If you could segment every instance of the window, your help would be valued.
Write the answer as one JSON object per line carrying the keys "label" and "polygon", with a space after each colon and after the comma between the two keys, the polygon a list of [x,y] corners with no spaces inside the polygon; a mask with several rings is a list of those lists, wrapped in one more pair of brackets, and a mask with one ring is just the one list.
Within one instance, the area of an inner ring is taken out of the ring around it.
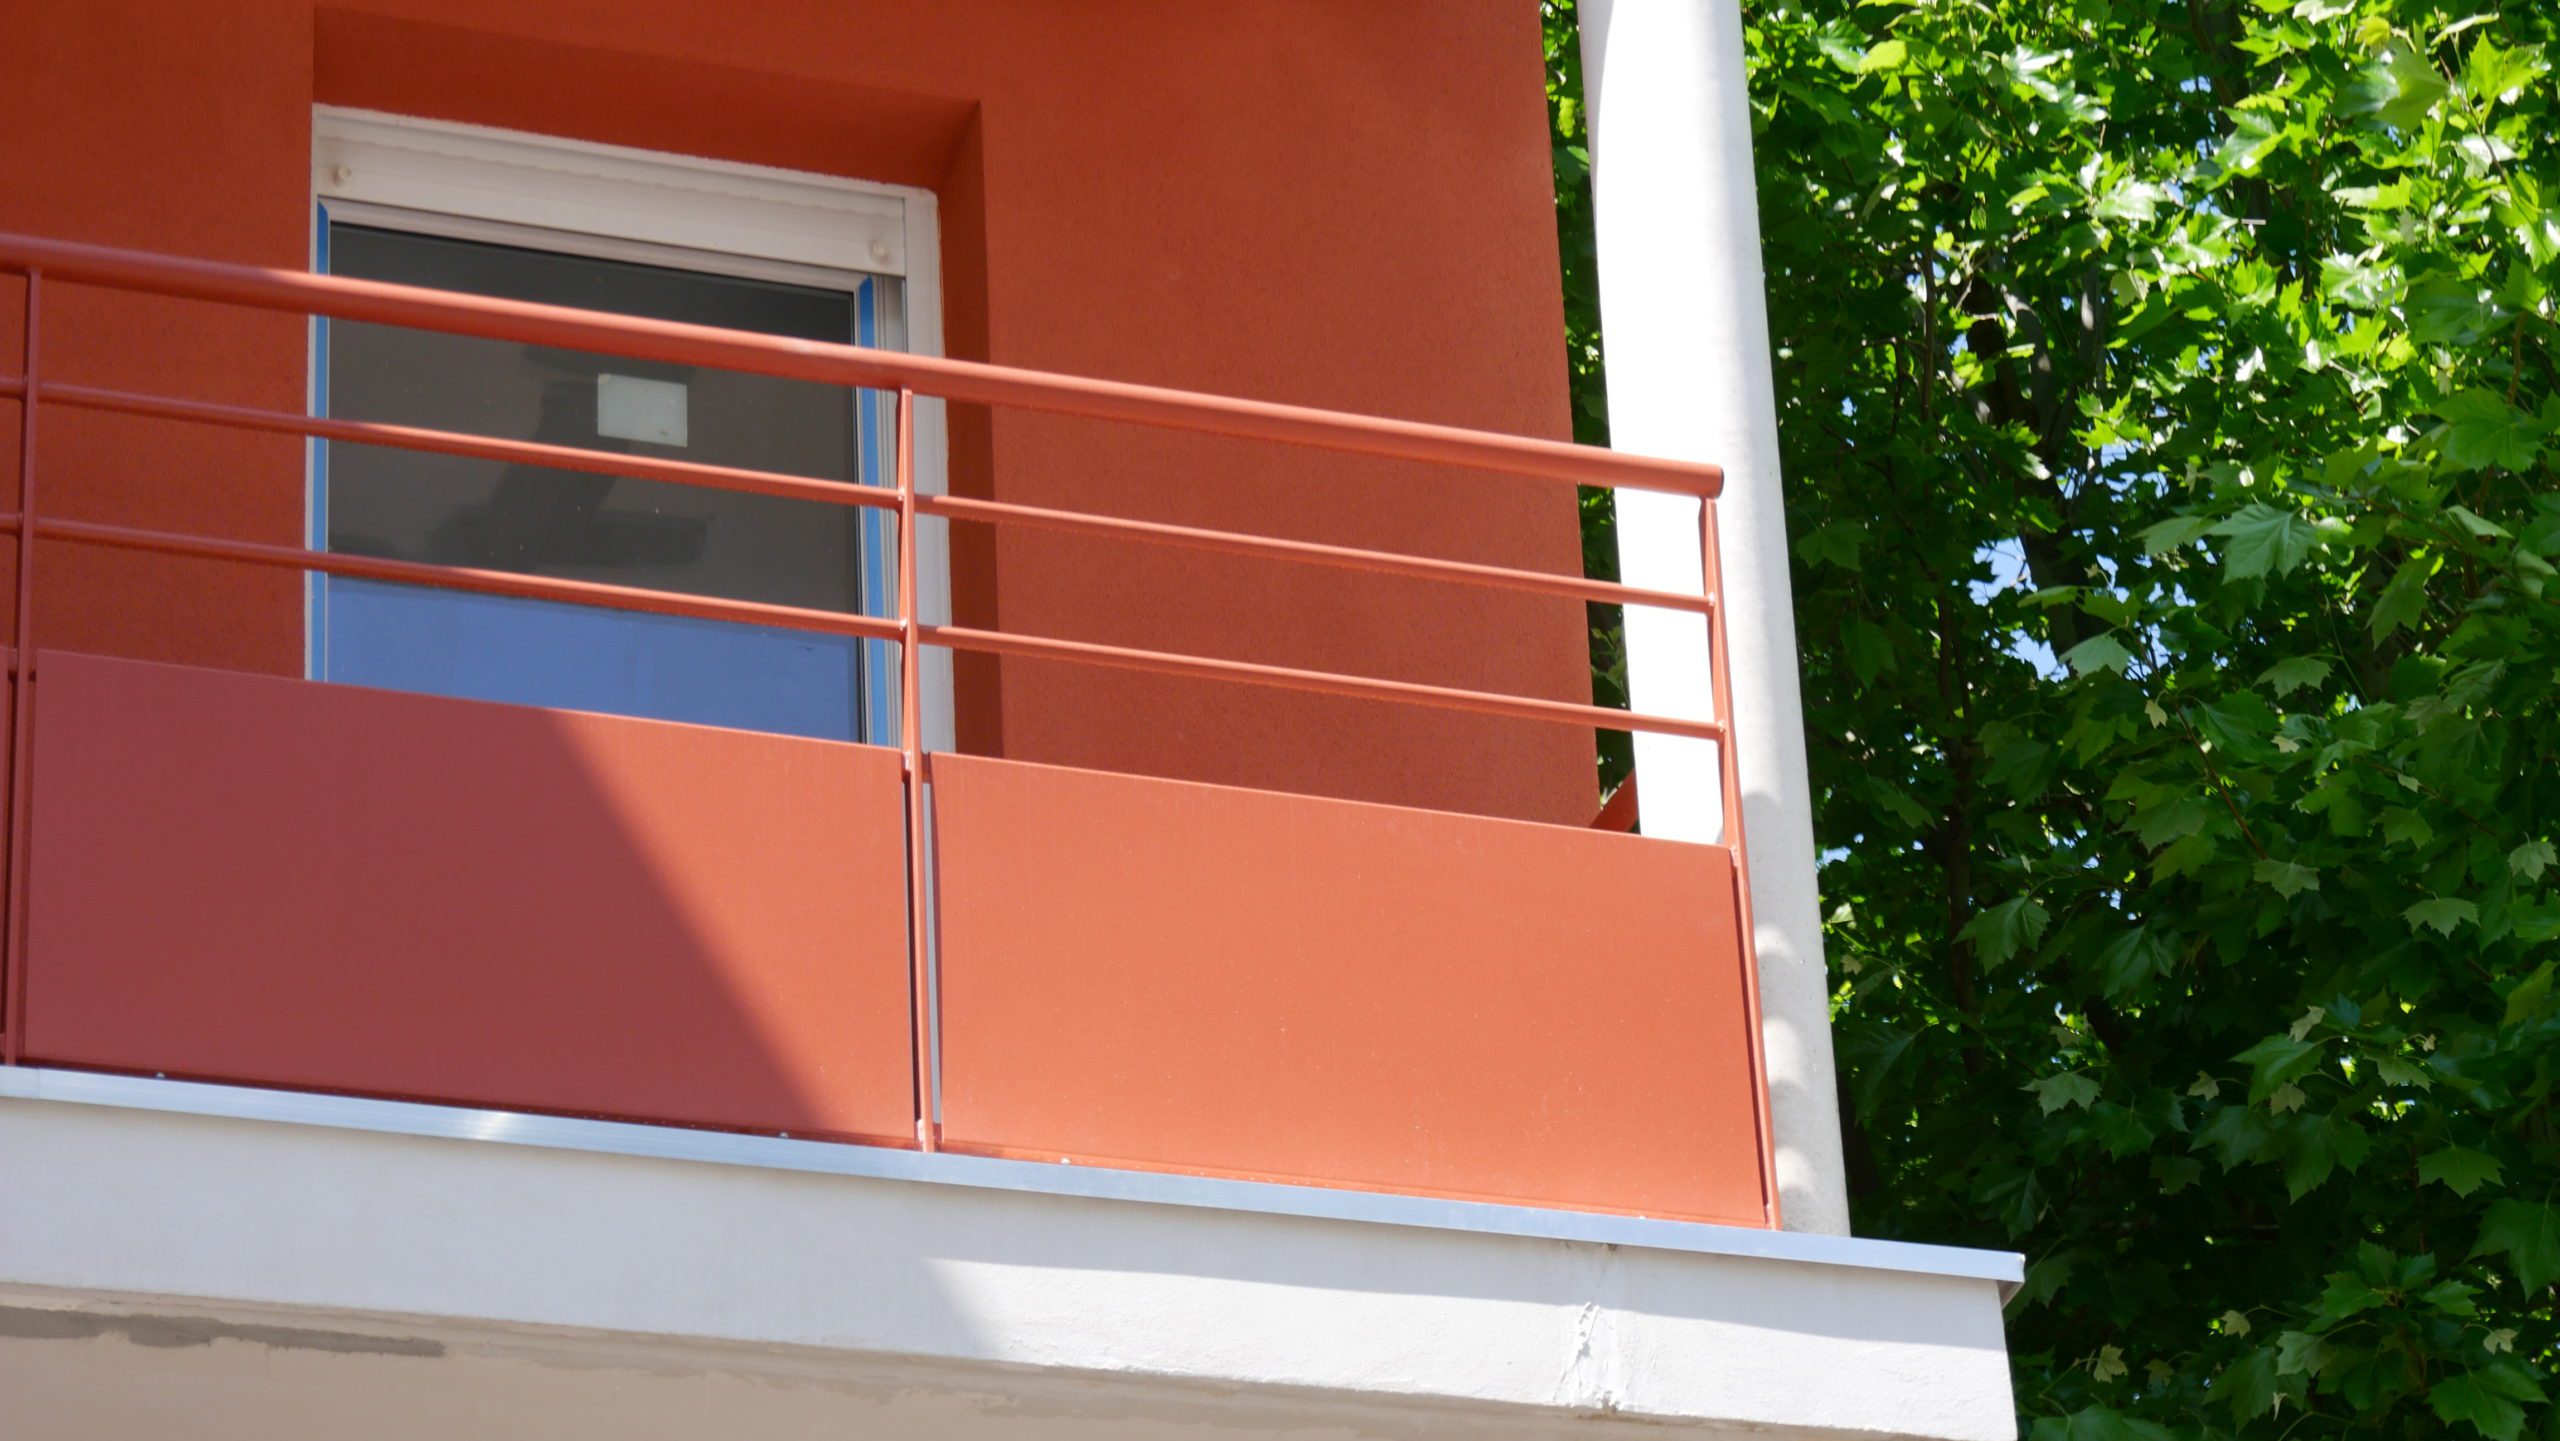
{"label": "window", "polygon": [[[315,267],[344,275],[804,338],[934,350],[931,197],[922,192],[449,125],[324,109],[315,119]],[[893,613],[895,520],[876,511],[395,449],[330,443],[316,449],[311,497],[313,543],[331,550],[870,614]],[[315,679],[877,743],[897,740],[896,652],[882,642],[346,578],[314,578],[308,663]],[[314,406],[332,415],[872,484],[888,477],[894,397],[797,382],[342,321],[320,322],[314,334]],[[945,586],[939,530],[919,530],[919,592],[932,617]],[[948,739],[948,662],[925,672],[926,743]],[[919,405],[918,483],[938,489],[939,429]]]}

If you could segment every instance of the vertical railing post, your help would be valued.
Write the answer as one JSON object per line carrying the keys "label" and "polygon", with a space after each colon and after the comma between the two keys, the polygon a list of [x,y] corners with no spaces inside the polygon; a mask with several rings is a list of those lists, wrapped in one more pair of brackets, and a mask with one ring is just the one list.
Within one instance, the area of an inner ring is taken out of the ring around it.
{"label": "vertical railing post", "polygon": [[1729,608],[1723,588],[1717,498],[1705,498],[1700,502],[1700,537],[1703,592],[1709,602],[1709,667],[1714,711],[1720,730],[1717,742],[1722,841],[1731,855],[1747,1014],[1749,1018],[1748,1039],[1764,1199],[1769,1227],[1781,1226],[1773,1128],[1762,1026],[1756,925],[1752,903],[1740,772],[1735,753],[1734,709],[1725,619]]}
{"label": "vertical railing post", "polygon": [[27,956],[27,881],[30,850],[33,657],[32,604],[37,502],[36,443],[40,374],[41,269],[31,266],[26,272],[21,376],[20,439],[11,729],[6,775],[8,823],[4,914],[0,914],[0,1007],[5,1007],[5,1027],[0,1027],[0,1064],[18,1064],[24,1045]]}
{"label": "vertical railing post", "polygon": [[914,465],[914,391],[902,387],[897,398],[895,462],[898,503],[898,616],[900,623],[900,739],[903,752],[910,929],[910,986],[916,1132],[919,1148],[931,1152],[939,1147],[934,1091],[931,926],[927,880],[928,858],[925,831],[926,780],[920,716],[920,621],[917,598],[916,555],[917,516]]}

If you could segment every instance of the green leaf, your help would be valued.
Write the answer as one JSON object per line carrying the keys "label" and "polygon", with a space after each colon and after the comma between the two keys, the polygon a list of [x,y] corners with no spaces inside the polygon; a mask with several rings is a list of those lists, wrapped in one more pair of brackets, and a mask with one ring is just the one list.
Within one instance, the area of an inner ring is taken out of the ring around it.
{"label": "green leaf", "polygon": [[2156,1155],[2152,1159],[2149,1172],[2164,1194],[2173,1194],[2197,1182],[2201,1176],[2203,1164],[2191,1157],[2181,1156]]}
{"label": "green leaf", "polygon": [[2510,911],[2516,938],[2529,944],[2536,944],[2560,938],[2560,898],[2551,901],[2513,905]]}
{"label": "green leaf", "polygon": [[2423,815],[2408,807],[2395,806],[2384,809],[2381,819],[2384,837],[2387,843],[2408,845],[2423,848],[2434,840],[2434,832],[2432,826]]}
{"label": "green leaf", "polygon": [[2253,1349],[2238,1362],[2227,1368],[2215,1383],[2215,1391],[2224,1401],[2234,1426],[2239,1426],[2272,1410],[2276,1403],[2278,1392],[2277,1353],[2273,1348],[2261,1346]]}
{"label": "green leaf", "polygon": [[2417,1172],[2421,1182],[2433,1182],[2446,1186],[2460,1196],[2468,1196],[2485,1184],[2495,1183],[2500,1178],[2500,1165],[2495,1159],[2482,1153],[2457,1146],[2446,1146],[2418,1159]]}
{"label": "green leaf", "polygon": [[1809,564],[1825,563],[1854,572],[1860,568],[1860,550],[1867,538],[1867,528],[1858,521],[1838,521],[1820,527],[1798,539],[1795,546],[1798,555]]}
{"label": "green leaf", "polygon": [[2399,210],[2409,205],[2412,195],[2412,187],[2406,179],[2382,185],[2371,186],[2342,187],[2333,193],[2340,204],[2363,210]]}
{"label": "green leaf", "polygon": [[2274,888],[2280,895],[2290,898],[2307,891],[2318,891],[2319,885],[2318,875],[2312,868],[2294,862],[2268,859],[2257,861],[2253,868],[2253,878]]}
{"label": "green leaf", "polygon": [[2508,991],[2502,1025],[2513,1027],[2535,1018],[2545,1009],[2552,995],[2556,962],[2546,960]]}
{"label": "green leaf", "polygon": [[2217,746],[2236,755],[2263,753],[2267,750],[2261,739],[2276,730],[2277,718],[2264,701],[2253,692],[2240,690],[2227,693],[2219,699],[2197,703],[2193,711],[2200,730]]}
{"label": "green leaf", "polygon": [[2361,1166],[2372,1145],[2372,1137],[2358,1122],[2339,1115],[2308,1113],[2289,1119],[2280,1133],[2284,1177],[2290,1199],[2297,1200],[2326,1181],[2340,1165],[2352,1172]]}
{"label": "green leaf", "polygon": [[1906,42],[1896,39],[1888,39],[1868,48],[1860,58],[1855,68],[1861,74],[1902,68],[1907,63],[1908,53]]}
{"label": "green leaf", "polygon": [[2321,1368],[2327,1351],[2327,1343],[2318,1335],[2301,1331],[2286,1331],[2279,1334],[2277,1341],[2278,1353],[2277,1370],[2280,1375],[2316,1375]]}
{"label": "green leaf", "polygon": [[2292,572],[2308,556],[2319,535],[2313,525],[2296,511],[2255,502],[2213,528],[2213,533],[2230,538],[2224,552],[2226,573],[2230,579],[2241,580],[2266,575],[2271,569],[2280,574]]}
{"label": "green leaf", "polygon": [[2087,676],[2103,669],[2122,675],[2135,657],[2110,633],[2102,632],[2065,651],[2060,658],[2076,675]]}
{"label": "green leaf", "polygon": [[2355,310],[2375,312],[2390,304],[2398,288],[2399,276],[2396,265],[2345,255],[2331,255],[2321,261],[2322,293],[2334,302]]}
{"label": "green leaf", "polygon": [[2426,1290],[2419,1298],[2441,1314],[2466,1317],[2478,1314],[2478,1307],[2474,1299],[2481,1289],[2459,1280],[2446,1280]]}
{"label": "green leaf", "polygon": [[2031,897],[2021,897],[2000,903],[1978,914],[1959,933],[1959,938],[1973,943],[1985,970],[1995,968],[2041,937],[2050,922],[2048,911]]}
{"label": "green leaf", "polygon": [[2110,1156],[2120,1158],[2146,1152],[2158,1138],[2151,1126],[2139,1113],[2128,1107],[2102,1101],[2089,1105],[2089,1133],[2103,1145]]}
{"label": "green leaf", "polygon": [[2445,513],[2456,521],[2473,537],[2479,539],[2511,539],[2512,533],[2505,528],[2478,515],[2460,504],[2445,507]]}
{"label": "green leaf", "polygon": [[2512,1400],[2536,1404],[2544,1403],[2548,1398],[2538,1379],[2531,1369],[2520,1361],[2495,1361],[2474,1369],[2474,1375],[2493,1391]]}
{"label": "green leaf", "polygon": [[2102,992],[2111,998],[2121,996],[2154,975],[2165,973],[2172,963],[2174,954],[2164,939],[2147,927],[2137,927],[2116,935],[2098,950],[2094,963],[2097,981]]}
{"label": "green leaf", "polygon": [[2560,214],[2544,209],[2540,202],[2538,188],[2531,176],[2511,175],[2508,182],[2509,196],[2493,204],[2493,212],[2500,224],[2508,227],[2518,243],[2524,247],[2528,260],[2537,267],[2547,266],[2560,255]]}
{"label": "green leaf", "polygon": [[2060,100],[2062,89],[2040,73],[2069,58],[2061,52],[2042,52],[2023,45],[2014,48],[2001,58],[2001,68],[2012,87],[2019,91],[2047,101]]}
{"label": "green leaf", "polygon": [[2277,1139],[2275,1125],[2259,1110],[2234,1106],[2218,1108],[2197,1131],[2192,1148],[2213,1150],[2225,1171],[2269,1158]]}
{"label": "green leaf", "polygon": [[2214,159],[2219,170],[2225,174],[2250,174],[2282,144],[2290,132],[2281,119],[2257,110],[2236,110],[2230,113],[2234,130],[2217,146]]}
{"label": "green leaf", "polygon": [[2027,1088],[2038,1096],[2040,1108],[2043,1114],[2050,1115],[2071,1106],[2087,1108],[2098,1098],[2099,1088],[2092,1078],[2077,1072],[2063,1072],[2034,1081]]}
{"label": "green leaf", "polygon": [[2546,838],[2537,838],[2516,847],[2506,856],[2507,869],[2513,874],[2529,882],[2537,882],[2547,868],[2560,858],[2560,851],[2556,851],[2553,842]]}
{"label": "green leaf", "polygon": [[2494,103],[2508,99],[2548,68],[2542,57],[2542,46],[2529,44],[2511,49],[2500,47],[2492,37],[2483,36],[2473,47],[2466,59],[2462,75],[2464,90],[2475,99]]}
{"label": "green leaf", "polygon": [[2237,1055],[2235,1059],[2248,1063],[2253,1067],[2249,1098],[2252,1103],[2266,1100],[2280,1087],[2296,1081],[2309,1074],[2319,1059],[2323,1043],[2277,1035],[2269,1037]]}
{"label": "green leaf", "polygon": [[2439,403],[2434,409],[2447,423],[2440,437],[2440,449],[2447,460],[2461,469],[2475,470],[2495,465],[2519,473],[2532,467],[2544,427],[2493,391],[2475,386]]}
{"label": "green leaf", "polygon": [[2295,808],[2307,814],[2326,815],[2332,834],[2344,837],[2362,837],[2371,830],[2363,792],[2342,777],[2333,776],[2315,787],[2312,792],[2295,803]]}
{"label": "green leaf", "polygon": [[2280,697],[2298,689],[2319,684],[2331,670],[2330,662],[2322,658],[2297,656],[2285,659],[2268,668],[2260,677]]}
{"label": "green leaf", "polygon": [[[2521,1435],[2525,1416],[2516,1399],[2504,1393],[2505,1389],[2477,1370],[2450,1377],[2435,1384],[2427,1393],[2428,1405],[2444,1423],[2465,1422],[2493,1441],[2514,1441]],[[2538,1387],[2534,1399],[2539,1399]]]}
{"label": "green leaf", "polygon": [[2182,796],[2140,812],[2135,819],[2136,836],[2145,848],[2155,850],[2168,843],[2196,833],[2212,818],[2214,811],[2204,801],[2192,796]]}
{"label": "green leaf", "polygon": [[2179,548],[2210,532],[2216,524],[2211,516],[2181,515],[2151,525],[2139,533],[2146,556],[2156,556]]}
{"label": "green leaf", "polygon": [[1919,1033],[1908,1028],[1862,1027],[1844,1030],[1844,1053],[1848,1058],[1854,1098],[1861,1112],[1873,1112],[1887,1093],[1887,1086],[1896,1079],[1895,1068],[1909,1056],[1919,1039]]}
{"label": "green leaf", "polygon": [[2539,1293],[2560,1279],[2560,1205],[2509,1199],[2497,1201],[2488,1206],[2472,1256],[2505,1255],[2511,1270],[2528,1293]]}
{"label": "green leaf", "polygon": [[1857,28],[1844,19],[1833,19],[1816,36],[1817,48],[1840,69],[1853,73],[1860,71],[1866,48],[1863,35]]}
{"label": "green leaf", "polygon": [[2024,795],[2040,788],[2055,754],[2055,748],[2047,742],[2011,733],[1996,733],[1987,728],[1985,741],[1991,761],[1983,776],[1984,781]]}
{"label": "green leaf", "polygon": [[2343,1271],[2330,1274],[2320,1302],[2321,1315],[2332,1320],[2342,1320],[2389,1304],[2390,1298],[2364,1277]]}
{"label": "green leaf", "polygon": [[1843,622],[1841,630],[1841,651],[1861,686],[1870,684],[1892,666],[1894,659],[1890,636],[1884,628],[1861,617],[1851,616]]}
{"label": "green leaf", "polygon": [[2426,583],[2436,567],[2432,556],[2421,553],[2411,556],[2397,568],[2372,607],[2369,624],[2376,641],[2386,638],[2395,630],[2411,624],[2423,613],[2426,603]]}
{"label": "green leaf", "polygon": [[2168,191],[2154,183],[2125,180],[2111,187],[2094,205],[2092,212],[2098,219],[2124,223],[2146,221],[2155,218],[2160,202],[2168,198]]}
{"label": "green leaf", "polygon": [[2507,315],[2482,285],[2442,276],[2433,276],[2411,283],[2402,304],[2413,338],[2423,344],[2466,346],[2475,344],[2507,321]]}
{"label": "green leaf", "polygon": [[2424,57],[2396,40],[2378,58],[2357,74],[2342,93],[2340,109],[2351,114],[2370,114],[2396,129],[2410,130],[2423,121],[2449,88]]}
{"label": "green leaf", "polygon": [[2383,1056],[2375,1062],[2377,1074],[2386,1085],[2407,1086],[2420,1090],[2431,1089],[2434,1081],[2425,1068],[2400,1056]]}
{"label": "green leaf", "polygon": [[2440,934],[2449,936],[2457,926],[2465,923],[2478,924],[2477,906],[2469,900],[2457,898],[2432,897],[2408,906],[2401,914],[2413,932],[2422,927],[2432,928]]}

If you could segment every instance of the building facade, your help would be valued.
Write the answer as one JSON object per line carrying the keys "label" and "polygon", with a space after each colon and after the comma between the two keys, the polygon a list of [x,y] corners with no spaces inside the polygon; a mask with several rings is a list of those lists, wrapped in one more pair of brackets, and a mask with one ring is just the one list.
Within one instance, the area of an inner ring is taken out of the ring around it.
{"label": "building facade", "polygon": [[[47,1435],[533,1432],[774,1435],[1574,1433],[1639,1425],[1784,1435],[2010,1436],[1999,1312],[2018,1258],[1846,1237],[1774,473],[1733,13],[1670,0],[1591,7],[1615,453],[1569,445],[1538,16],[1526,0],[842,3],[29,0],[0,66],[0,265],[22,279],[1,323],[10,680],[0,1122],[0,1411]],[[1636,712],[1591,707],[1584,635],[1590,602],[1631,605]],[[1643,834],[1596,793],[1593,726],[1639,731]],[[1581,578],[1580,486],[1620,492],[1624,584]]]}

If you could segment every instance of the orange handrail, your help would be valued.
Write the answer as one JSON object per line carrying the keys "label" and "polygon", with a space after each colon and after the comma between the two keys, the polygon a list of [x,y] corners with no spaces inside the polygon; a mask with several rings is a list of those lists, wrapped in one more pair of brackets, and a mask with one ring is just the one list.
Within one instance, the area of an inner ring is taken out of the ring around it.
{"label": "orange handrail", "polygon": [[142,292],[873,389],[913,391],[917,394],[1502,472],[1571,483],[1712,497],[1722,489],[1721,468],[1526,437],[861,347],[772,336],[357,279],[185,258],[0,232],[0,270]]}

